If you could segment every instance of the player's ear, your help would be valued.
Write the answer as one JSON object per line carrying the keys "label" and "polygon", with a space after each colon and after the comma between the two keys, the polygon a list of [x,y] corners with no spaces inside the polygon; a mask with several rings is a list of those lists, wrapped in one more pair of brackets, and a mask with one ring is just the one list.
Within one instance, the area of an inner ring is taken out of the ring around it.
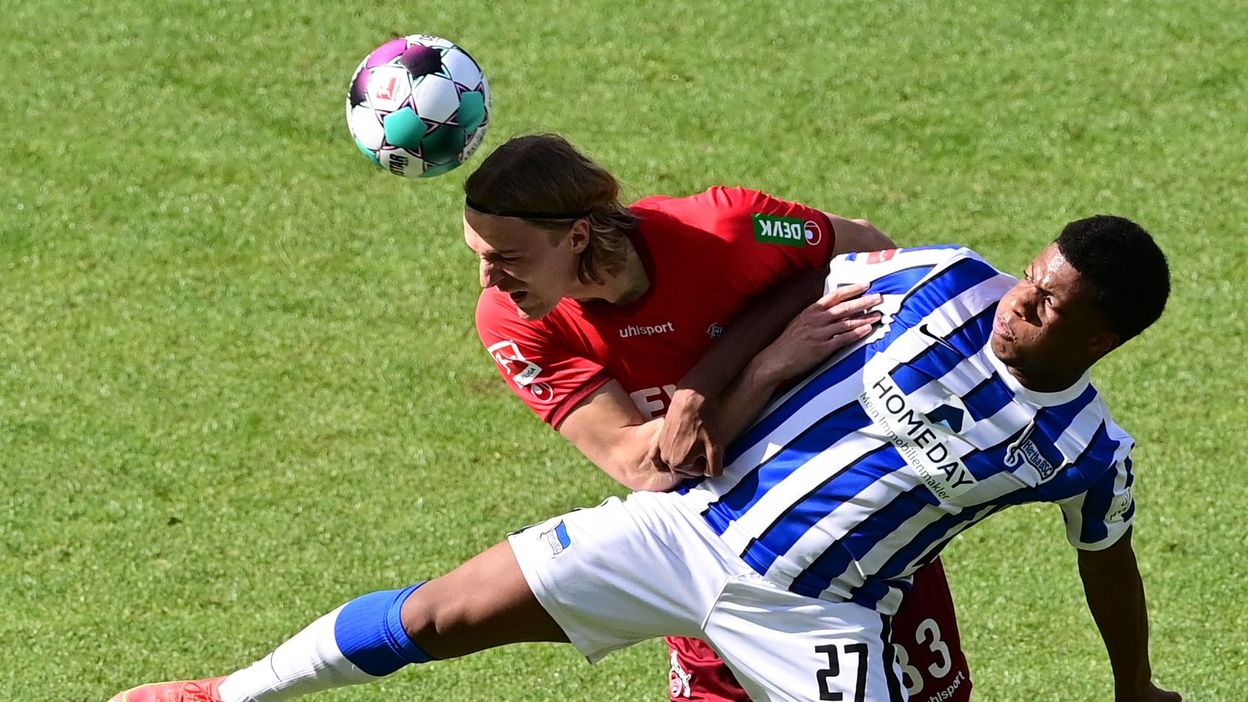
{"label": "player's ear", "polygon": [[1121,336],[1116,332],[1107,328],[1094,333],[1089,342],[1089,348],[1095,358],[1099,359],[1107,354],[1118,346],[1121,342]]}
{"label": "player's ear", "polygon": [[569,237],[572,253],[579,254],[588,247],[590,239],[590,230],[588,218],[580,218],[575,221],[572,226]]}

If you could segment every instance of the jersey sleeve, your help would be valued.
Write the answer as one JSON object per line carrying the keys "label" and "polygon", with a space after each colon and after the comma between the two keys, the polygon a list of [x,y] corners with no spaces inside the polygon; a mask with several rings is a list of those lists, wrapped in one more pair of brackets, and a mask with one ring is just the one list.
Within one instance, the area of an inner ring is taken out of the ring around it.
{"label": "jersey sleeve", "polygon": [[541,320],[531,322],[520,319],[507,297],[486,289],[479,299],[476,314],[478,335],[508,387],[546,423],[557,429],[569,411],[611,379],[601,364],[571,350],[568,340],[561,335],[557,325]]}
{"label": "jersey sleeve", "polygon": [[713,218],[707,224],[714,234],[731,242],[752,241],[749,248],[751,260],[762,263],[774,258],[799,270],[812,270],[826,265],[832,256],[835,237],[828,215],[823,211],[746,188],[717,186],[690,198],[690,205]]}
{"label": "jersey sleeve", "polygon": [[1077,549],[1094,551],[1106,549],[1116,543],[1131,527],[1135,514],[1135,505],[1132,492],[1134,478],[1131,459],[1129,455],[1115,463],[1112,469],[1108,470],[1084,492],[1067,499],[1058,502],[1063,512],[1068,541]]}

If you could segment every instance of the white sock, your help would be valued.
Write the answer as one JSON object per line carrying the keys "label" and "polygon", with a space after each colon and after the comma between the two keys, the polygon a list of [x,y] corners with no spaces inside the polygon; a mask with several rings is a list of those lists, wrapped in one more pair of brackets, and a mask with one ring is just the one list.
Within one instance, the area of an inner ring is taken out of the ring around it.
{"label": "white sock", "polygon": [[335,639],[335,622],[343,606],[322,617],[282,644],[271,653],[248,667],[231,674],[220,686],[219,693],[223,702],[282,702],[308,693],[378,680],[376,676],[366,674],[345,658]]}

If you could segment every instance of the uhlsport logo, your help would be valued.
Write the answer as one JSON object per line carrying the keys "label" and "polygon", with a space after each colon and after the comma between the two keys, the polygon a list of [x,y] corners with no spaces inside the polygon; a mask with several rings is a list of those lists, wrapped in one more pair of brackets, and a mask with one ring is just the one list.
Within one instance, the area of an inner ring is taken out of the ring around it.
{"label": "uhlsport logo", "polygon": [[800,218],[754,213],[752,217],[756,242],[797,247],[820,244],[823,238],[822,229],[817,222]]}
{"label": "uhlsport logo", "polygon": [[893,381],[889,374],[885,373],[857,397],[859,402],[876,425],[883,430],[887,439],[914,470],[932,493],[942,501],[952,501],[976,487],[977,480],[964,463],[951,452],[944,439],[945,426],[938,429],[928,417],[913,407],[909,398]]}
{"label": "uhlsport logo", "polygon": [[619,329],[619,334],[621,338],[628,338],[642,336],[649,336],[667,333],[674,332],[674,323],[670,321],[656,325],[629,325]]}

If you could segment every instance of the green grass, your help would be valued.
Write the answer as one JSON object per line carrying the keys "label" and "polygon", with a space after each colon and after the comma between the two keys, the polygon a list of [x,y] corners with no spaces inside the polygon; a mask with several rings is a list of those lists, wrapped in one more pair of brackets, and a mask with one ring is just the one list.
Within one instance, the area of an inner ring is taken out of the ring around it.
{"label": "green grass", "polygon": [[[1197,702],[1241,699],[1248,644],[1248,488],[1245,478],[1248,210],[1248,21],[1239,2],[991,2],[951,3],[775,2],[282,3],[117,0],[85,4],[0,1],[0,292],[0,651],[0,700],[100,700],[137,681],[228,672],[353,595],[444,571],[517,527],[616,490],[508,394],[471,328],[476,266],[459,238],[460,184],[471,166],[426,183],[375,172],[349,142],[341,109],[348,78],[364,53],[394,34],[429,32],[460,40],[488,70],[495,103],[488,148],[519,132],[560,130],[619,174],[632,195],[693,192],[713,183],[746,184],[877,223],[904,243],[965,242],[1014,271],[1067,220],[1102,210],[1127,215],[1149,226],[1170,253],[1175,283],[1171,306],[1159,326],[1109,359],[1097,376],[1121,423],[1139,438],[1136,546],[1149,590],[1156,678]],[[969,533],[945,557],[981,700],[1109,700],[1109,667],[1086,610],[1055,507],[1021,507]],[[666,689],[664,653],[649,643],[590,668],[565,648],[533,645],[404,673],[375,686],[328,693],[324,699],[660,700]]]}

